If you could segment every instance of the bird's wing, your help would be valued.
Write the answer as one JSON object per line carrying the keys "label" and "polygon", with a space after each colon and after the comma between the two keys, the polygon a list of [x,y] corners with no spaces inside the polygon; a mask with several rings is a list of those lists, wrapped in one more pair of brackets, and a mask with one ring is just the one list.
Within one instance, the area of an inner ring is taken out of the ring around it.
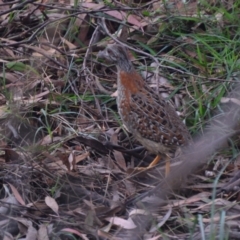
{"label": "bird's wing", "polygon": [[156,94],[145,89],[145,91],[136,93],[131,95],[130,114],[131,129],[135,129],[142,137],[148,139],[152,141],[161,143],[167,146],[180,146],[185,144],[187,140],[189,134],[187,129],[179,117],[176,112],[170,104]]}

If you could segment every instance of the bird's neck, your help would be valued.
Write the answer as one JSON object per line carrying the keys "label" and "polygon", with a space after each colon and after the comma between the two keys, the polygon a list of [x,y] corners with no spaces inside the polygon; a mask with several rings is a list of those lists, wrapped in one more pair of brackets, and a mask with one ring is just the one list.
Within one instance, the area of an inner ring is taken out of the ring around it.
{"label": "bird's neck", "polygon": [[119,72],[120,71],[127,72],[129,73],[133,71],[134,69],[132,62],[128,59],[123,59],[122,61],[121,58],[118,62],[117,67]]}
{"label": "bird's neck", "polygon": [[122,71],[123,70],[118,70],[118,90],[121,91],[124,89],[126,90],[124,91],[128,91],[132,93],[137,93],[143,86],[144,88],[144,81],[140,75],[141,74],[137,73],[134,69],[130,72]]}

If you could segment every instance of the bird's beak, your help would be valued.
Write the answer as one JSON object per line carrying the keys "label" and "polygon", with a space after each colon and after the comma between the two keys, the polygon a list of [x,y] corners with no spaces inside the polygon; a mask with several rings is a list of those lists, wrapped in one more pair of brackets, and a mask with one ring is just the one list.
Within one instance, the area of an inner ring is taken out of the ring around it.
{"label": "bird's beak", "polygon": [[103,58],[106,58],[106,54],[105,51],[99,51],[99,53],[97,55],[97,59],[101,58],[105,59]]}

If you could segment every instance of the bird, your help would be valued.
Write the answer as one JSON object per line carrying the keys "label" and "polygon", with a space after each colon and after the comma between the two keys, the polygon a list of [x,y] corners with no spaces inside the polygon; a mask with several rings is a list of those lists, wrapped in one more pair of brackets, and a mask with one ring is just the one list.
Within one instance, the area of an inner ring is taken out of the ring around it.
{"label": "bird", "polygon": [[136,71],[133,64],[130,59],[130,55],[126,47],[119,44],[108,44],[104,50],[100,51],[97,56],[98,58],[103,59],[112,64],[116,65],[117,69],[117,101],[118,111],[122,121],[130,133],[151,153],[157,155],[147,168],[153,168],[162,158],[166,158],[165,171],[165,177],[170,173],[170,160],[172,155],[179,149],[184,146],[187,146],[191,140],[190,134],[186,126],[178,115],[173,106],[159,94],[150,87],[148,85],[141,75]]}

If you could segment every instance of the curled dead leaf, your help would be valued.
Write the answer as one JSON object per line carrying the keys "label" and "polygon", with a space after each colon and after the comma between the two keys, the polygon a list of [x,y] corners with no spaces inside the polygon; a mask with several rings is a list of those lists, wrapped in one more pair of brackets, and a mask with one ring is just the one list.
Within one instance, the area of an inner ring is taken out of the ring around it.
{"label": "curled dead leaf", "polygon": [[45,198],[45,202],[47,206],[51,208],[57,215],[58,213],[59,207],[57,203],[54,198],[50,197],[51,196],[46,196]]}

